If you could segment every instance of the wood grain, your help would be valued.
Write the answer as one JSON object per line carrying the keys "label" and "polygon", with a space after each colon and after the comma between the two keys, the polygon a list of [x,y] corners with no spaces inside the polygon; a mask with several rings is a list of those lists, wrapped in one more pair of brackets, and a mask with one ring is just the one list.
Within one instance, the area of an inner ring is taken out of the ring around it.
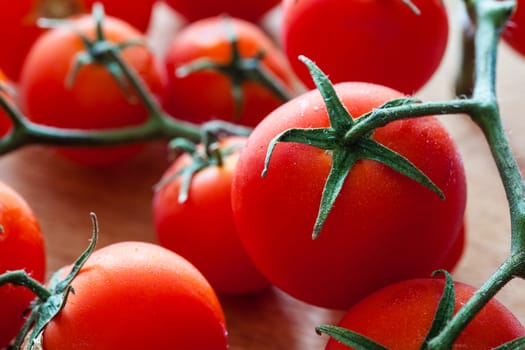
{"label": "wood grain", "polygon": [[[151,213],[152,187],[168,164],[163,143],[156,143],[149,146],[137,159],[114,168],[90,169],[68,162],[49,149],[41,146],[31,146],[1,157],[0,162],[0,178],[24,196],[34,210],[44,230],[48,252],[48,270],[52,271],[72,261],[87,244],[91,231],[89,212],[94,211],[98,215],[101,231],[99,247],[124,240],[154,241]],[[476,126],[466,116],[442,116],[441,118],[456,140],[464,161],[468,177],[467,246],[464,257],[454,275],[456,279],[478,286],[492,273],[509,253],[509,229],[508,208],[502,186],[484,138]],[[310,306],[298,301],[275,289],[260,294],[238,298],[222,298],[230,333],[230,350],[295,349],[310,350],[323,348],[326,338],[315,334],[314,327],[319,324],[336,322],[343,313]],[[498,74],[498,89],[504,123],[520,166],[525,168],[525,125],[523,85],[525,81],[525,61],[502,44]],[[452,87],[458,59],[457,1],[450,0],[452,35],[446,57],[436,76],[417,96],[426,100],[443,100],[452,97]],[[503,303],[512,309],[521,321],[525,323],[525,283],[515,280],[497,296]],[[152,30],[165,31],[166,26]]]}

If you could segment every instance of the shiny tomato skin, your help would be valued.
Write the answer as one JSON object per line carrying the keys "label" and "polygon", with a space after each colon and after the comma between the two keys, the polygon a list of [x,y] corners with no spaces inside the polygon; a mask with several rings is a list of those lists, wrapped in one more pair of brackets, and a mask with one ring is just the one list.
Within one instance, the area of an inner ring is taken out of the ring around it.
{"label": "shiny tomato skin", "polygon": [[[294,143],[280,143],[274,150],[266,176],[261,177],[268,144],[276,135],[292,127],[311,128],[328,126],[326,109],[319,92],[313,91],[296,98],[272,112],[254,130],[240,156],[232,186],[232,205],[236,224],[241,240],[258,268],[273,284],[299,299],[319,306],[344,309],[372,291],[394,281],[414,277],[426,277],[436,268],[452,245],[462,224],[466,198],[466,187],[464,169],[455,145],[447,132],[435,118],[429,117],[394,122],[375,131],[374,139],[408,158],[435,182],[445,194],[447,200],[442,200],[434,193],[412,180],[375,161],[363,160],[357,163],[348,176],[318,239],[313,241],[311,236],[323,189],[331,164],[331,159],[327,152],[310,146]],[[399,92],[378,85],[362,83],[342,83],[336,85],[337,94],[355,118],[387,101],[401,96]]]}
{"label": "shiny tomato skin", "polygon": [[522,55],[525,55],[525,1],[521,0],[517,0],[517,5],[516,9],[514,13],[507,23],[502,33],[502,37],[505,42],[515,50]]}
{"label": "shiny tomato skin", "polygon": [[46,326],[43,336],[43,350],[86,349],[108,350],[113,349],[179,349],[183,350],[198,349],[223,350],[227,348],[227,334],[223,312],[215,293],[203,276],[190,262],[176,254],[155,244],[140,242],[121,242],[104,247],[93,253],[72,283],[75,293],[70,294],[62,311]]}
{"label": "shiny tomato skin", "polygon": [[224,0],[220,1],[208,0],[163,0],[167,4],[188,21],[190,22],[209,17],[225,14],[254,22],[258,22],[263,16],[275,6],[279,4],[280,0],[253,0],[249,1],[241,0]]}
{"label": "shiny tomato skin", "polygon": [[[435,279],[416,279],[404,281],[388,286],[368,296],[349,309],[339,323],[341,327],[353,330],[370,338],[392,350],[420,350],[421,344],[429,329],[444,287],[444,279]],[[453,350],[487,350],[492,349],[506,342],[525,335],[525,329],[511,312],[495,299],[492,299],[479,313],[463,331],[452,347]],[[456,295],[455,312],[470,298],[475,291],[474,287],[456,281],[455,286]],[[327,343],[326,350],[347,350],[352,348],[331,339]]]}
{"label": "shiny tomato skin", "polygon": [[[132,91],[128,97],[104,66],[91,64],[81,67],[72,86],[68,87],[65,83],[77,55],[84,50],[84,45],[76,33],[68,27],[50,30],[40,37],[31,50],[24,65],[19,86],[21,106],[29,119],[36,123],[63,128],[74,128],[83,130],[106,129],[140,124],[147,119],[147,111]],[[154,94],[160,96],[163,92],[164,76],[155,55],[147,47],[133,46],[122,51],[123,58],[139,75]],[[69,158],[86,165],[107,165],[129,159],[142,148],[138,145],[114,147],[73,149],[64,148],[59,151]],[[121,20],[106,16],[103,26],[107,40],[113,43],[119,43],[134,39],[144,38],[141,33]],[[94,38],[95,23],[90,15],[84,15],[73,20],[76,28],[90,38]]]}
{"label": "shiny tomato skin", "polygon": [[[0,59],[0,68],[4,70],[7,76],[14,81],[18,81],[24,60],[32,45],[45,30],[38,27],[36,22],[39,17],[56,18],[62,18],[72,15],[90,12],[95,0],[19,0],[15,1],[3,0],[0,3],[5,10],[0,12],[0,36],[5,39],[0,43],[1,54]],[[105,6],[106,12],[124,20],[142,31],[147,30],[154,1],[150,0],[134,1],[131,7],[128,1],[118,0],[102,0],[101,3]]]}
{"label": "shiny tomato skin", "polygon": [[[2,228],[0,232],[0,274],[10,271],[23,269],[32,277],[40,282],[44,280],[46,268],[46,258],[45,243],[40,225],[34,213],[25,200],[13,188],[0,181],[0,224]],[[9,285],[0,286],[0,348],[4,348],[17,335],[25,320],[23,316],[30,303],[35,298],[34,294],[24,287]]]}
{"label": "shiny tomato skin", "polygon": [[[201,271],[218,294],[242,294],[255,292],[267,288],[269,283],[256,268],[246,253],[237,235],[231,210],[231,183],[238,157],[238,150],[224,158],[222,166],[213,165],[202,170],[193,177],[187,200],[183,203],[178,202],[182,181],[180,176],[164,186],[155,193],[153,204],[154,221],[156,234],[159,244],[181,255],[190,261]],[[185,154],[178,158],[166,171],[162,178],[171,176],[190,164],[192,156]],[[245,142],[245,138],[232,137],[221,142],[221,147],[241,147]],[[201,216],[206,212],[206,220]]]}
{"label": "shiny tomato skin", "polygon": [[313,87],[313,82],[304,64],[297,59],[299,55],[307,56],[323,68],[333,82],[360,81],[385,85],[408,94],[412,94],[423,86],[431,77],[438,67],[446,49],[448,37],[448,21],[445,8],[441,0],[413,0],[412,3],[422,12],[419,16],[402,1],[394,0],[372,0],[368,1],[354,0],[283,0],[281,41],[293,69],[306,86]]}
{"label": "shiny tomato skin", "polygon": [[231,59],[232,51],[228,32],[233,31],[238,39],[239,50],[242,57],[254,57],[259,51],[265,51],[265,57],[260,62],[279,79],[288,89],[292,88],[292,76],[288,63],[280,50],[260,28],[249,22],[236,18],[211,17],[192,23],[184,28],[175,38],[169,47],[165,60],[166,71],[168,79],[166,91],[165,104],[166,111],[178,118],[200,123],[213,119],[220,119],[250,126],[254,126],[271,111],[284,102],[266,87],[254,82],[244,82],[242,86],[243,96],[242,109],[240,115],[235,115],[234,102],[231,81],[225,73],[214,70],[207,70],[193,73],[184,77],[176,77],[176,69],[197,59],[206,58],[218,63],[228,63]]}

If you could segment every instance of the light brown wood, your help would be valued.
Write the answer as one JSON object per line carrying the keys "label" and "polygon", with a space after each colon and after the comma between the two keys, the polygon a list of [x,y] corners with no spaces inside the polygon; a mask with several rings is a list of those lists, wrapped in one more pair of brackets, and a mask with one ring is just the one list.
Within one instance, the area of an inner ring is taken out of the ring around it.
{"label": "light brown wood", "polygon": [[[43,146],[31,146],[0,157],[0,179],[13,187],[25,198],[36,213],[45,234],[48,253],[48,270],[52,271],[73,261],[87,244],[91,231],[89,212],[97,212],[101,231],[99,247],[123,240],[154,241],[151,213],[152,187],[168,164],[162,144],[153,144],[135,160],[115,168],[91,169],[70,163]],[[458,280],[478,286],[494,271],[507,255],[509,248],[509,231],[508,208],[499,177],[483,137],[477,127],[466,116],[442,116],[441,118],[456,140],[465,164],[468,180],[467,236],[468,240],[465,254],[454,276]],[[260,294],[238,298],[222,298],[230,334],[230,350],[248,349],[253,350],[285,349],[310,350],[323,348],[326,338],[315,334],[314,327],[319,324],[336,322],[343,313],[309,306],[292,298],[274,289]],[[504,123],[521,168],[525,167],[525,125],[523,85],[525,81],[525,60],[502,44],[498,74],[498,87]],[[445,60],[434,78],[417,96],[426,100],[443,100],[452,97],[452,88],[458,57],[457,1],[450,0],[451,39]],[[525,323],[525,282],[515,281],[498,294],[498,299],[506,305]]]}

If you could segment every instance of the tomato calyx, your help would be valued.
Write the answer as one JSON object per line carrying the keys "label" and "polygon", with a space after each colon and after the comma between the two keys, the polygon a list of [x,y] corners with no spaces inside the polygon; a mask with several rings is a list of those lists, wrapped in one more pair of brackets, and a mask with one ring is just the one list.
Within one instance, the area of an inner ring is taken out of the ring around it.
{"label": "tomato calyx", "polygon": [[[419,350],[431,350],[428,346],[429,341],[443,330],[447,323],[452,319],[455,305],[455,295],[454,282],[451,275],[446,270],[439,270],[434,272],[432,276],[435,277],[436,274],[441,273],[445,276],[445,283],[442,294],[435,313],[434,319],[426,336]],[[316,332],[320,335],[325,334],[344,344],[357,350],[387,350],[389,349],[366,336],[346,328],[330,325],[321,325],[316,327]]]}
{"label": "tomato calyx", "polygon": [[78,53],[75,58],[70,71],[66,79],[66,87],[72,87],[79,71],[83,66],[92,64],[103,66],[111,75],[116,81],[128,99],[131,98],[130,89],[130,85],[120,65],[114,59],[114,52],[120,52],[125,49],[134,46],[145,45],[145,42],[139,38],[134,40],[130,40],[120,43],[113,43],[106,40],[103,28],[103,23],[105,15],[102,3],[95,3],[92,10],[92,16],[96,26],[96,37],[92,40],[87,37],[84,33],[77,29],[72,21],[65,19],[57,19],[43,18],[38,20],[39,26],[46,28],[53,28],[65,26],[74,31],[81,40],[85,47],[85,51]]}
{"label": "tomato calyx", "polygon": [[32,278],[23,270],[8,272],[0,276],[0,286],[4,284],[10,283],[14,285],[23,286],[31,290],[37,297],[31,304],[28,317],[25,323],[10,349],[15,350],[21,349],[24,343],[24,349],[31,350],[38,347],[41,341],[41,337],[45,327],[64,307],[70,293],[75,293],[71,284],[76,276],[95,248],[98,237],[98,225],[95,213],[91,213],[91,217],[93,225],[93,231],[90,243],[86,249],[74,263],[72,268],[65,278],[60,278],[63,274],[62,270],[57,271],[51,278],[47,288]]}
{"label": "tomato calyx", "polygon": [[178,203],[183,203],[187,201],[189,197],[189,192],[192,179],[197,173],[211,166],[221,167],[223,164],[223,159],[234,152],[239,150],[243,144],[238,143],[225,147],[221,147],[218,136],[208,129],[204,128],[200,147],[195,143],[185,138],[176,138],[169,143],[169,148],[174,151],[181,151],[190,155],[192,160],[188,165],[175,172],[164,177],[154,186],[154,190],[158,191],[171,182],[178,178],[182,179],[178,197]]}
{"label": "tomato calyx", "polygon": [[262,61],[265,57],[266,53],[262,50],[250,57],[243,57],[240,52],[239,45],[239,41],[236,33],[227,15],[222,16],[225,30],[228,40],[231,46],[231,59],[226,63],[221,63],[207,57],[198,58],[187,63],[177,68],[174,74],[179,78],[183,78],[197,72],[206,71],[216,71],[224,75],[230,80],[231,86],[231,90],[234,106],[234,120],[238,121],[243,110],[244,100],[242,85],[246,82],[255,82],[266,88],[278,98],[284,102],[290,100],[291,96],[283,82],[270,70],[266,68]]}
{"label": "tomato calyx", "polygon": [[[317,239],[341,189],[350,171],[358,160],[367,159],[377,161],[414,180],[436,193],[443,199],[445,194],[432,182],[432,180],[405,157],[373,140],[371,131],[357,137],[350,138],[346,136],[358,122],[354,120],[346,108],[339,99],[332,84],[326,75],[308,58],[301,55],[300,59],[308,66],[316,86],[321,94],[326,105],[330,126],[325,128],[294,128],[286,130],[273,138],[268,147],[261,177],[266,176],[273,151],[279,142],[292,142],[305,144],[329,151],[332,158],[332,165],[322,193],[320,206],[313,230],[312,238]],[[381,108],[386,108],[403,104],[413,103],[413,99],[398,99],[386,103]]]}

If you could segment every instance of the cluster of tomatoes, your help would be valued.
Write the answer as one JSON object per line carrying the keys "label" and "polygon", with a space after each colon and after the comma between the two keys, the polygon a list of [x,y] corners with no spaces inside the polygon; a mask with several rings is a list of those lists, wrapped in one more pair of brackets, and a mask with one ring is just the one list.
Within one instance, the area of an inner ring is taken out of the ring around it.
{"label": "cluster of tomatoes", "polygon": [[[144,43],[154,1],[102,1],[107,15],[102,21],[102,32],[88,12],[94,0],[18,1],[7,4],[0,17],[2,85],[14,84],[15,93],[1,92],[34,123],[67,129],[98,130],[145,124],[150,112],[113,62],[93,63],[102,45],[119,45],[123,59],[171,118],[197,124],[218,119],[255,128],[250,135],[220,138],[212,144],[194,146],[189,153],[179,156],[161,178],[153,199],[154,223],[159,245],[126,241],[99,249],[88,260],[72,283],[74,291],[56,317],[43,329],[42,349],[174,349],[227,349],[227,327],[217,294],[249,294],[274,286],[307,303],[323,307],[348,310],[340,325],[365,335],[392,349],[418,349],[429,329],[443,289],[443,279],[427,277],[437,269],[453,270],[460,257],[465,243],[464,215],[466,198],[465,172],[454,142],[435,116],[393,122],[374,131],[367,140],[400,154],[437,185],[444,198],[388,166],[372,159],[335,158],[337,152],[298,142],[277,142],[269,158],[269,145],[286,131],[331,128],[332,103],[318,92],[307,67],[297,57],[302,54],[316,62],[334,84],[333,91],[350,117],[357,118],[388,102],[417,92],[432,76],[441,62],[448,40],[448,17],[442,0],[382,1],[316,0],[264,0],[241,1],[165,0],[183,19],[183,25],[161,57]],[[21,269],[43,284],[46,270],[44,239],[37,220],[25,200],[5,184],[0,185],[0,272]],[[492,299],[456,341],[458,348],[488,349],[525,334],[525,328],[498,302]],[[0,348],[8,346],[20,330],[34,295],[23,287],[10,284],[0,287]],[[86,165],[104,166],[129,159],[141,150],[142,144],[96,148],[59,148],[60,154]],[[350,167],[316,240],[311,238],[327,182],[337,161]],[[525,52],[519,9],[503,37],[518,51]],[[263,16],[278,5],[280,18],[277,41],[260,26]],[[457,282],[456,309],[473,294],[474,288]],[[73,14],[64,21],[42,21],[49,29],[38,28],[35,20],[42,16],[55,18]],[[6,113],[0,116],[0,133],[5,134],[14,127]],[[128,335],[118,334],[104,324],[122,324]],[[331,338],[326,349],[346,348]],[[109,282],[114,293],[95,293]]]}

